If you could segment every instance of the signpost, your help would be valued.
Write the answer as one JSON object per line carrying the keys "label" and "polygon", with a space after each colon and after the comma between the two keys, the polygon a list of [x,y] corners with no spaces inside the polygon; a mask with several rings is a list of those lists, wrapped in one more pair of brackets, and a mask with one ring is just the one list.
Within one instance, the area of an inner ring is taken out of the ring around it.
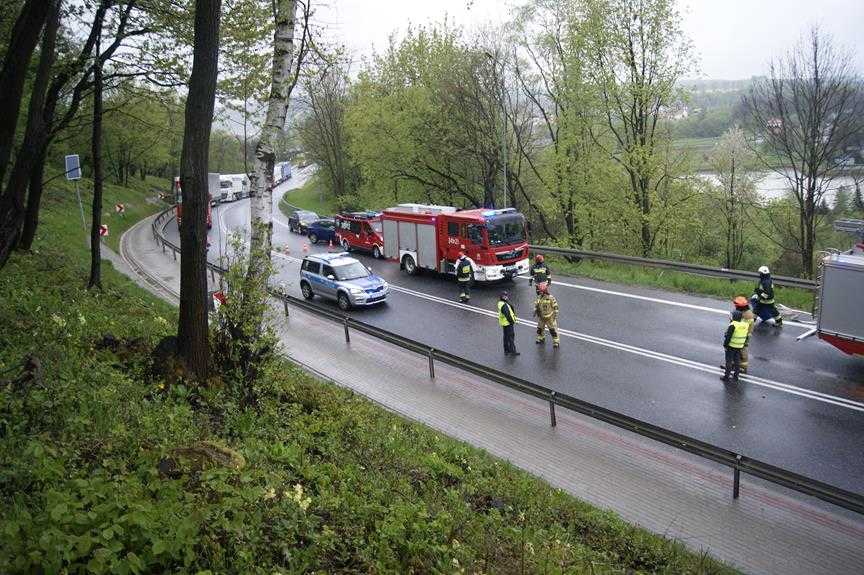
{"label": "signpost", "polygon": [[81,178],[81,172],[79,155],[65,155],[65,175],[67,180],[74,181],[82,222],[82,227],[86,230],[83,207],[78,182]]}

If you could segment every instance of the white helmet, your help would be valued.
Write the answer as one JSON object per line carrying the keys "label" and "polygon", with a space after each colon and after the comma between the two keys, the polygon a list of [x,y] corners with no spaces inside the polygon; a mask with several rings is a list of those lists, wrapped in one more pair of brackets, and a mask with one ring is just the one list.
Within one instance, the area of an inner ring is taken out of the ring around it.
{"label": "white helmet", "polygon": [[758,273],[762,275],[769,275],[770,271],[768,267],[763,265],[758,269]]}

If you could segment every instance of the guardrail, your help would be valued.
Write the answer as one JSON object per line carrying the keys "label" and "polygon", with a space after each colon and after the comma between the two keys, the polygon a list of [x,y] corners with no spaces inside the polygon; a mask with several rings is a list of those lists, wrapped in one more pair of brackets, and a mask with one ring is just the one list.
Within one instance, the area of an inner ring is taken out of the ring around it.
{"label": "guardrail", "polygon": [[[759,274],[755,272],[722,268],[715,268],[708,266],[657,259],[637,257],[606,252],[599,252],[541,245],[528,245],[531,250],[539,253],[550,254],[589,259],[610,261],[627,264],[670,269],[683,272],[728,279],[759,280]],[[812,280],[787,276],[772,276],[774,284],[782,286],[813,290],[817,289],[817,283]]]}
{"label": "guardrail", "polygon": [[[342,325],[346,343],[350,345],[351,329],[428,358],[429,378],[435,379],[435,361],[448,365],[548,403],[551,427],[557,427],[556,407],[565,408],[731,468],[733,472],[732,497],[738,499],[740,492],[740,475],[745,473],[864,515],[864,496],[784,469],[620,413],[556,391],[378,327],[363,322],[333,309],[291,296],[279,290],[271,290],[271,294],[282,301],[286,314],[291,306]],[[170,249],[175,257],[180,248],[163,237],[162,229],[173,213],[170,207],[155,218],[152,225],[154,239],[165,249]],[[226,271],[219,266],[208,262],[210,274],[221,274]]]}

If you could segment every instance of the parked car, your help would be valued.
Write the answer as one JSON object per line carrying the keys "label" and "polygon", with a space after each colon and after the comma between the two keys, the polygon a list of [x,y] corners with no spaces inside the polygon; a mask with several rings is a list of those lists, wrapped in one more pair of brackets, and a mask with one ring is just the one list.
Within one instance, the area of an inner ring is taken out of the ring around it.
{"label": "parked car", "polygon": [[311,243],[316,244],[320,242],[330,242],[331,240],[335,240],[335,221],[332,219],[320,219],[308,224],[307,235]]}
{"label": "parked car", "polygon": [[304,298],[310,301],[315,295],[335,300],[340,309],[346,311],[354,307],[364,307],[385,302],[389,292],[389,286],[384,279],[372,273],[370,269],[354,258],[350,257],[346,252],[309,255],[305,257],[301,265],[300,289]]}
{"label": "parked car", "polygon": [[292,232],[306,235],[309,224],[321,218],[314,212],[305,210],[296,210],[288,218],[289,228]]}

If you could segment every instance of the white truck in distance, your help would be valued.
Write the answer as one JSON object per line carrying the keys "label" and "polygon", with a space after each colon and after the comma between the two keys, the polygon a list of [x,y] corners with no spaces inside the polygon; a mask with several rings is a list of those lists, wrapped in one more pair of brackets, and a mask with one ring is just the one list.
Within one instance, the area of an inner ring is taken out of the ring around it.
{"label": "white truck in distance", "polygon": [[224,174],[220,176],[220,194],[218,198],[218,202],[229,202],[241,199],[249,196],[251,182],[246,174]]}

